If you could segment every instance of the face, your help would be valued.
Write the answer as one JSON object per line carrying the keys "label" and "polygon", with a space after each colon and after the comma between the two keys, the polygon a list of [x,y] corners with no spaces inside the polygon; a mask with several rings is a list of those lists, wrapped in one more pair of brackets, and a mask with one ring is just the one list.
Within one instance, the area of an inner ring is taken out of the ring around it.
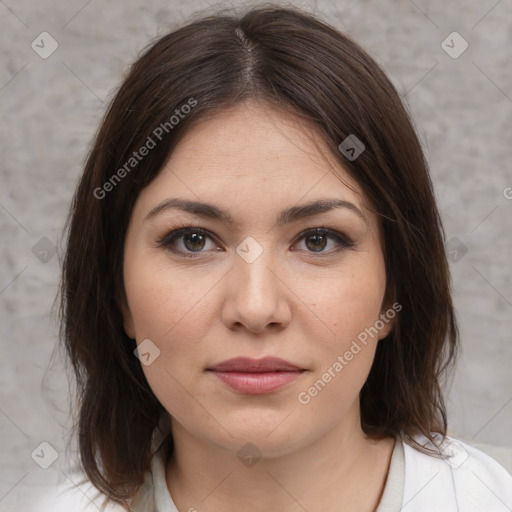
{"label": "face", "polygon": [[[193,127],[178,145],[157,177],[140,193],[132,213],[125,244],[124,275],[127,303],[122,307],[125,332],[140,345],[141,365],[153,392],[171,416],[173,428],[213,445],[235,451],[250,441],[266,456],[277,456],[318,440],[331,429],[359,423],[359,394],[371,367],[377,343],[389,333],[391,321],[383,321],[386,275],[377,219],[365,206],[365,198],[360,187],[336,161],[331,160],[319,137],[300,122],[269,107],[247,102]],[[249,368],[234,368],[224,372],[216,365],[235,357],[258,359],[269,356],[279,358],[297,367],[296,372],[263,368],[249,376]],[[169,199],[198,202],[214,206],[192,210]],[[338,202],[329,208],[300,208],[320,200]]]}

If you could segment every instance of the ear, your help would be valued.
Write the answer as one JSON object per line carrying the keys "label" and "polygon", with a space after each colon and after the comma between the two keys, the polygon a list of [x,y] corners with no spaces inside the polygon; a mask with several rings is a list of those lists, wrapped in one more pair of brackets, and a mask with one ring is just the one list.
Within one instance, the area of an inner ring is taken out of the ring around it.
{"label": "ear", "polygon": [[[389,308],[387,309],[383,309],[380,314],[379,319],[384,325],[382,329],[379,329],[378,340],[381,340],[387,337],[392,331],[394,324],[394,319],[390,318],[388,312],[389,312]],[[391,308],[392,312],[394,310]]]}
{"label": "ear", "polygon": [[384,324],[379,331],[378,339],[381,340],[387,337],[391,333],[396,322],[399,311],[401,311],[402,307],[398,301],[395,300],[394,286],[390,286],[385,295],[379,317],[379,325]]}
{"label": "ear", "polygon": [[127,302],[127,299],[123,291],[120,297],[118,293],[118,296],[116,300],[122,316],[123,320],[123,327],[126,334],[130,339],[135,339],[135,332],[133,318]]}

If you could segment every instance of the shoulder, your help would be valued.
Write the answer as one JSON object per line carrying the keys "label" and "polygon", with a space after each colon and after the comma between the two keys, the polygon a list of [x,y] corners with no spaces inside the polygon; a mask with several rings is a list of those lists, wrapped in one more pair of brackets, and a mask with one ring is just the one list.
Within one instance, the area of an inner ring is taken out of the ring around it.
{"label": "shoulder", "polygon": [[47,487],[43,495],[38,497],[38,510],[42,512],[120,512],[126,512],[125,508],[117,504],[111,503],[105,504],[105,495],[101,493],[80,473],[71,473],[61,472],[58,481],[52,486]]}
{"label": "shoulder", "polygon": [[[126,508],[118,504],[105,502],[106,496],[93,486],[86,476],[83,470],[75,462],[75,465],[66,465],[66,471],[59,471],[59,480],[54,486],[46,489],[44,495],[38,498],[38,512],[127,512]],[[168,494],[165,479],[165,451],[172,439],[169,435],[170,431],[169,417],[163,416],[158,427],[155,431],[152,443],[152,449],[155,453],[151,462],[151,468],[145,473],[143,483],[130,501],[130,511],[135,512],[149,512],[155,509],[155,488],[162,494]],[[173,510],[166,506],[165,510]],[[168,500],[172,502],[170,495]]]}
{"label": "shoulder", "polygon": [[480,450],[458,439],[448,437],[437,447],[423,436],[418,436],[414,439],[424,447],[438,451],[443,457],[426,454],[404,442],[405,481],[403,507],[411,505],[409,509],[419,512],[430,510],[488,512],[512,510],[512,476],[494,459]]}

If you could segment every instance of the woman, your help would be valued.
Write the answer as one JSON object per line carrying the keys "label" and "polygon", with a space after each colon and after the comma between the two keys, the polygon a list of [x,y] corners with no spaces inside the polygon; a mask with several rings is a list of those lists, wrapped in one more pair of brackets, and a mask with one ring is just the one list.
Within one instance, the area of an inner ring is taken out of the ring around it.
{"label": "woman", "polygon": [[442,228],[421,146],[398,94],[381,69],[357,44],[316,18],[299,10],[268,7],[249,11],[241,17],[222,15],[199,19],[159,39],[134,63],[103,119],[72,204],[62,283],[62,338],[77,376],[79,393],[77,430],[81,466],[88,484],[99,491],[109,509],[144,511],[360,511],[496,511],[512,507],[512,477],[494,460],[474,448],[446,436],[447,422],[441,384],[456,357],[458,341]]}

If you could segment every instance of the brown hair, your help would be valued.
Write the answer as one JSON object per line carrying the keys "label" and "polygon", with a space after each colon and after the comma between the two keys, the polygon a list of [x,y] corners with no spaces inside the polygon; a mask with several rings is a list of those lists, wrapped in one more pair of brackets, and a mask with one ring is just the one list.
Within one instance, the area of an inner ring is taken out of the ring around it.
{"label": "brown hair", "polygon": [[[221,13],[198,19],[154,41],[133,64],[103,118],[76,191],[66,225],[68,237],[61,284],[61,338],[76,374],[78,398],[77,430],[81,463],[90,482],[112,500],[125,505],[141,484],[151,461],[151,437],[164,410],[149,387],[134,352],[137,343],[125,334],[118,302],[124,299],[123,271],[124,239],[133,206],[141,189],[154,179],[185,131],[207,116],[250,98],[268,102],[298,116],[317,127],[334,158],[356,179],[380,218],[388,283],[386,298],[403,306],[390,335],[378,345],[373,366],[360,394],[362,430],[374,437],[402,435],[412,445],[414,436],[421,433],[434,441],[434,431],[446,436],[446,415],[440,381],[454,361],[458,346],[458,333],[450,291],[450,276],[444,249],[444,235],[421,145],[398,93],[375,61],[357,44],[321,20],[296,8],[260,7],[240,15]],[[352,133],[365,144],[365,151],[353,161],[345,157],[337,146]],[[160,125],[167,128],[154,148],[135,164],[130,160]],[[168,121],[177,110],[184,114],[176,125]],[[194,108],[182,110],[187,103]]]}

